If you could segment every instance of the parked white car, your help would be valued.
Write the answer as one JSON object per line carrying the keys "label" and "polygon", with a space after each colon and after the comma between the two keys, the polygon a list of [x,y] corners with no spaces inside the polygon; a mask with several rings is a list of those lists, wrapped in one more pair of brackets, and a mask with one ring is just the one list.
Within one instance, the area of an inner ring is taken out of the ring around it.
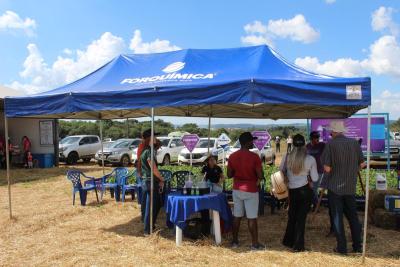
{"label": "parked white car", "polygon": [[[259,155],[260,159],[267,164],[273,165],[275,162],[275,154],[274,150],[273,150],[270,142],[269,142],[263,147],[265,148],[261,151],[257,150],[259,149],[255,147],[249,150]],[[241,146],[240,145],[239,141],[236,141],[234,145],[230,147],[226,155],[227,160],[229,160],[229,156],[233,153],[239,150]]]}
{"label": "parked white car", "polygon": [[[141,139],[118,139],[111,144],[105,148],[103,144],[104,162],[106,164],[117,164],[125,167],[132,163],[132,151],[137,148],[141,141]],[[102,154],[101,149],[96,152],[95,159],[100,166],[102,165]]]}
{"label": "parked white car", "polygon": [[[178,162],[178,156],[180,152],[184,147],[184,145],[180,137],[157,137],[161,142],[161,147],[157,152],[157,163],[160,164],[165,165],[169,165],[174,162]],[[137,160],[137,149],[135,149],[132,154],[132,162],[136,162]]]}
{"label": "parked white car", "polygon": [[[219,160],[217,161],[222,162],[223,158],[223,149],[218,143],[218,142],[217,138],[210,138],[210,145],[209,152],[208,151],[208,138],[200,138],[200,140],[198,144],[192,153],[192,163],[195,164],[199,164],[204,163],[210,152],[210,154],[214,156]],[[180,153],[178,159],[178,164],[190,164],[190,153],[188,149],[184,148]]]}
{"label": "parked white car", "polygon": [[95,155],[98,150],[101,149],[101,145],[100,138],[94,135],[77,135],[75,136],[70,136],[66,137],[60,141],[59,146],[59,159],[62,163],[64,161],[68,164],[75,164],[80,158],[85,162],[89,162]]}

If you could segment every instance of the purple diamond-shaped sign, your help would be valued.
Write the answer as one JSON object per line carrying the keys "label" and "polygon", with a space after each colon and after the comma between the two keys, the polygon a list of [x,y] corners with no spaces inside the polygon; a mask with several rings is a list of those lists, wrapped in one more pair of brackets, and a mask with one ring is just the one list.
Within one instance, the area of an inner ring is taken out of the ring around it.
{"label": "purple diamond-shaped sign", "polygon": [[187,134],[183,136],[182,139],[181,139],[185,146],[189,151],[190,152],[192,152],[197,145],[200,139],[197,134]]}
{"label": "purple diamond-shaped sign", "polygon": [[253,131],[252,133],[253,137],[257,137],[257,139],[253,141],[254,145],[261,151],[270,140],[271,138],[270,134],[266,131]]}

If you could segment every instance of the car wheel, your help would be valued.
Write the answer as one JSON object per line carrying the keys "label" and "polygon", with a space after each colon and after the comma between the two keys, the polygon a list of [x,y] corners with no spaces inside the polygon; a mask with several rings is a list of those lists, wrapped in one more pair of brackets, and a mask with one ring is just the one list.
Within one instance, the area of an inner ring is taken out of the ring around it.
{"label": "car wheel", "polygon": [[79,159],[79,156],[77,152],[73,152],[69,153],[69,154],[67,158],[67,164],[71,165],[75,165]]}
{"label": "car wheel", "polygon": [[130,160],[128,155],[124,155],[123,157],[122,155],[121,161],[121,165],[124,167],[128,167],[130,163]]}
{"label": "car wheel", "polygon": [[167,155],[165,155],[162,163],[165,167],[165,165],[170,165],[170,157],[167,153]]}

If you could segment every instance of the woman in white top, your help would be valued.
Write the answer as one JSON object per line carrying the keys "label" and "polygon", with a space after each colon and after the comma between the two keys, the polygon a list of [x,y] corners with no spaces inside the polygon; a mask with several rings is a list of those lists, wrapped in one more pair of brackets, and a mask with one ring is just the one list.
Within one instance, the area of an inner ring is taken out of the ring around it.
{"label": "woman in white top", "polygon": [[305,140],[303,136],[298,134],[293,137],[293,148],[283,159],[279,168],[287,175],[288,180],[289,196],[290,202],[289,206],[287,227],[283,241],[283,245],[291,248],[297,252],[305,250],[304,243],[305,224],[307,215],[310,209],[313,194],[311,181],[315,182],[318,181],[318,176],[317,165],[314,157],[307,155],[307,151],[305,145]]}

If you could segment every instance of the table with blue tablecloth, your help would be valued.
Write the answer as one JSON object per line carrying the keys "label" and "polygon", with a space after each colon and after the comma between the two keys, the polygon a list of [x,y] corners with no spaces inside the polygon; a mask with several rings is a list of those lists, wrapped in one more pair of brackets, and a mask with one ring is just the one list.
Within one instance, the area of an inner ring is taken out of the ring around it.
{"label": "table with blue tablecloth", "polygon": [[204,195],[184,195],[175,192],[168,195],[165,205],[166,211],[168,218],[176,227],[176,241],[177,245],[180,245],[182,241],[182,231],[186,226],[186,220],[188,220],[193,213],[203,210],[212,210],[213,226],[215,238],[217,244],[221,243],[220,217],[224,222],[225,229],[229,229],[232,225],[232,213],[224,193],[212,193]]}

